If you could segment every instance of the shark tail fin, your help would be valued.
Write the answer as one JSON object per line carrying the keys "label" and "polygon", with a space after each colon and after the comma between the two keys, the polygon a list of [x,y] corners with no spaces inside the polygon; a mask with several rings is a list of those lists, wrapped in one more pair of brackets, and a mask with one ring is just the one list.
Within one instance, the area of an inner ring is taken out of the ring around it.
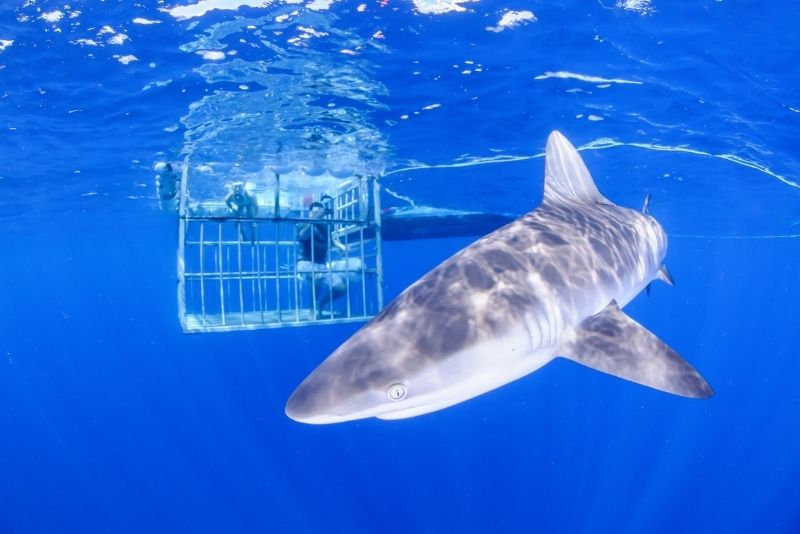
{"label": "shark tail fin", "polygon": [[545,179],[544,202],[557,203],[568,201],[586,203],[592,203],[613,204],[598,191],[593,179],[580,155],[573,145],[559,131],[553,131],[548,138],[545,156]]}
{"label": "shark tail fin", "polygon": [[583,321],[572,336],[558,347],[556,354],[599,371],[663,391],[690,398],[707,398],[713,395],[713,389],[694,368],[661,340],[622,312],[613,300],[602,312]]}

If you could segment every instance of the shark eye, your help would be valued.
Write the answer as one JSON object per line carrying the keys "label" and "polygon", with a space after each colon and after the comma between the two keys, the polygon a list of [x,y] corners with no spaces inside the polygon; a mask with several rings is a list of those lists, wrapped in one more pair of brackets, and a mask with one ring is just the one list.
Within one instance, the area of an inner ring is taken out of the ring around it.
{"label": "shark eye", "polygon": [[403,384],[398,383],[390,386],[387,391],[387,396],[393,401],[398,401],[402,400],[406,397],[407,393],[407,387]]}

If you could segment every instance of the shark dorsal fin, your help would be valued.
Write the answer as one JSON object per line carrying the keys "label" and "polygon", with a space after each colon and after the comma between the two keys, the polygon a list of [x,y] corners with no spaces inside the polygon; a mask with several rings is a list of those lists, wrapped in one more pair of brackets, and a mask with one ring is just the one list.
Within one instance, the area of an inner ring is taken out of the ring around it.
{"label": "shark dorsal fin", "polygon": [[548,138],[545,159],[545,179],[544,202],[553,204],[568,201],[574,202],[612,204],[598,190],[590,173],[575,147],[558,131],[553,131]]}

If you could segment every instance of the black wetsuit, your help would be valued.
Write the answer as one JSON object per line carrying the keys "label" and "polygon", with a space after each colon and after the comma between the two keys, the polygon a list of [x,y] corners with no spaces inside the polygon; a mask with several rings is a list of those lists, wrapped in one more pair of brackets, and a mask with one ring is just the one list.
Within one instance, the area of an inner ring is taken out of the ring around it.
{"label": "black wetsuit", "polygon": [[329,229],[327,224],[319,223],[310,223],[299,229],[297,240],[299,247],[297,261],[312,261],[319,264],[324,264],[327,260],[329,241]]}

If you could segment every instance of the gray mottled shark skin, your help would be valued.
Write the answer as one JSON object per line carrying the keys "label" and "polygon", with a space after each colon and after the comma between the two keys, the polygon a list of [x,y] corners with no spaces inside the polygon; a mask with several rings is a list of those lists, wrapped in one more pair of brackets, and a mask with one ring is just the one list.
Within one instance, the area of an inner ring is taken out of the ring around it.
{"label": "gray mottled shark skin", "polygon": [[646,213],[614,205],[600,194],[578,152],[563,135],[554,131],[547,139],[544,200],[538,208],[462,250],[419,279],[331,355],[299,385],[286,404],[286,415],[299,422],[322,424],[372,417],[395,419],[411,417],[454,405],[527,375],[559,356],[631,381],[682,396],[699,398],[712,396],[712,390],[694,368],[658,338],[620,310],[654,279],[672,282],[663,264],[667,246],[666,235],[656,220]]}

